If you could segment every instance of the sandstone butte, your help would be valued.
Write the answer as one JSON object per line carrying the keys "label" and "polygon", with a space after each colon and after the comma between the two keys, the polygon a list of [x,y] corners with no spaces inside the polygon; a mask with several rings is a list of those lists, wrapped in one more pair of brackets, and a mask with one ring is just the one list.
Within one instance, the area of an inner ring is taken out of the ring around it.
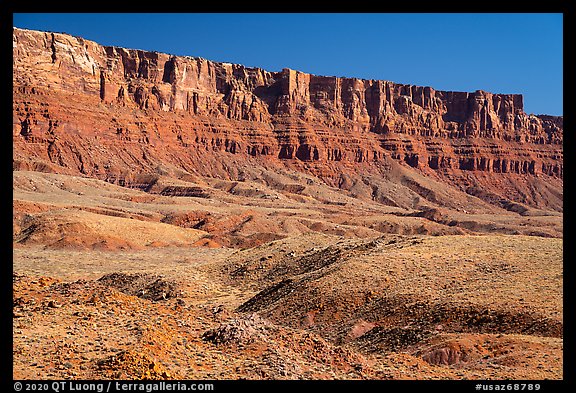
{"label": "sandstone butte", "polygon": [[[240,163],[271,168],[290,168],[314,175],[330,185],[345,189],[366,174],[383,173],[394,165],[422,174],[488,200],[494,196],[562,212],[563,158],[563,117],[527,114],[523,111],[523,96],[518,94],[494,94],[480,90],[473,92],[453,92],[386,81],[312,75],[287,68],[277,72],[196,58],[102,45],[71,35],[13,28],[13,169],[52,172],[93,177],[122,185],[146,188],[148,175],[168,172],[181,178],[203,176],[241,180]],[[538,192],[544,188],[548,190],[545,197]]]}

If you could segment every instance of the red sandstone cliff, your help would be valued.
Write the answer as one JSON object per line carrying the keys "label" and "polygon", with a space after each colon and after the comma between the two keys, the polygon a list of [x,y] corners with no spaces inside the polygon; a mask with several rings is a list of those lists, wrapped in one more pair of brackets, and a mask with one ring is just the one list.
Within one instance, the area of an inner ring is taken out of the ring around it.
{"label": "red sandstone cliff", "polygon": [[[363,168],[383,166],[391,158],[476,195],[479,188],[527,203],[547,204],[530,195],[535,178],[561,190],[563,171],[562,158],[563,125],[561,117],[527,115],[523,110],[522,96],[513,94],[449,92],[385,81],[317,76],[287,69],[277,72],[196,58],[102,46],[84,39],[63,34],[14,29],[13,38],[14,91],[13,112],[14,168],[77,173],[123,183],[138,173],[152,173],[165,164],[200,175],[234,177],[234,169],[223,161],[223,155],[239,159],[254,157],[260,162],[287,165],[307,170],[333,184],[342,186],[341,174],[346,168],[357,173]],[[562,210],[560,194],[551,207]],[[511,183],[526,183],[525,187],[510,187]]]}

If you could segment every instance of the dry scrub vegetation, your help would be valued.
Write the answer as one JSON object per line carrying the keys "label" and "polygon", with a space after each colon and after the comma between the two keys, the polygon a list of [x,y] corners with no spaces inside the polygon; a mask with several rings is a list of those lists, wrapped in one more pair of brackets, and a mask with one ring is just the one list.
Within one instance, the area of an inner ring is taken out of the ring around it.
{"label": "dry scrub vegetation", "polygon": [[562,379],[563,321],[561,214],[521,214],[503,210],[488,214],[464,212],[440,206],[398,208],[341,194],[333,200],[335,190],[316,185],[317,196],[297,194],[298,190],[247,182],[232,186],[224,181],[208,181],[203,186],[204,196],[170,196],[120,187],[97,180],[17,170],[14,174],[13,269],[14,379],[74,378],[193,379]]}

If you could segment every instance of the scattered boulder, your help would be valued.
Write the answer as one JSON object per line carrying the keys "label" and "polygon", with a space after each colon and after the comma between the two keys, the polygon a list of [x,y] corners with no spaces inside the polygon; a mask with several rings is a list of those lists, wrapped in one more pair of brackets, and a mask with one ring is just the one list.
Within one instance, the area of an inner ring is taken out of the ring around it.
{"label": "scattered boulder", "polygon": [[177,283],[171,280],[165,280],[162,276],[150,274],[138,273],[131,274],[125,273],[115,273],[103,275],[98,281],[105,285],[116,289],[124,293],[153,301],[160,301],[181,296],[181,292],[178,288]]}
{"label": "scattered boulder", "polygon": [[216,328],[206,331],[202,336],[203,340],[217,344],[239,344],[246,345],[258,340],[265,340],[267,336],[267,328],[271,326],[267,321],[261,318],[258,314],[252,313],[245,317],[232,319]]}

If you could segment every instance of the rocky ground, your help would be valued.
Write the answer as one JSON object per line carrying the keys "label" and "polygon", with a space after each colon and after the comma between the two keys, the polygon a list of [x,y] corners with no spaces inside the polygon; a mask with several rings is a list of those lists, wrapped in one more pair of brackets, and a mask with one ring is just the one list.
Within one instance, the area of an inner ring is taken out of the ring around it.
{"label": "rocky ground", "polygon": [[[14,379],[533,379],[563,379],[562,238],[482,232],[441,223],[440,214],[455,216],[457,211],[429,213],[383,208],[352,198],[338,207],[318,201],[330,195],[329,188],[320,197],[298,200],[294,194],[278,192],[275,208],[266,204],[267,199],[247,193],[236,195],[211,187],[212,198],[163,196],[115,186],[96,180],[60,175],[15,171],[14,176],[13,335]],[[561,233],[561,222],[556,215],[526,216],[505,212],[489,221],[495,226],[518,226],[531,222]],[[479,214],[460,213],[479,224],[488,218]],[[258,187],[240,183],[240,187]]]}
{"label": "rocky ground", "polygon": [[563,379],[563,117],[525,114],[522,95],[476,92],[453,92],[391,82],[312,75],[293,70],[271,71],[192,57],[104,46],[77,36],[13,28],[13,377],[19,379],[240,379]]}

